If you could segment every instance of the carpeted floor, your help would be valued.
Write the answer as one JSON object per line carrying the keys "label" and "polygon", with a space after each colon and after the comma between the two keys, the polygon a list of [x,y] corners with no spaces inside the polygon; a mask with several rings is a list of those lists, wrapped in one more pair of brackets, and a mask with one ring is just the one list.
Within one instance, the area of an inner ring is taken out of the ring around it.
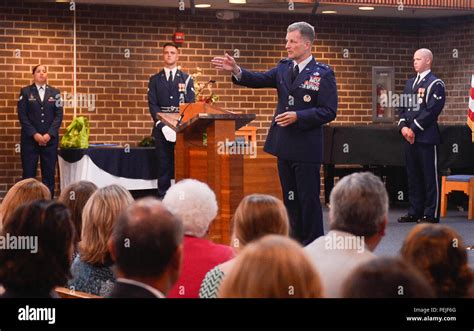
{"label": "carpeted floor", "polygon": [[[398,254],[404,239],[415,223],[401,224],[397,222],[398,217],[406,213],[406,209],[398,208],[391,208],[389,212],[389,221],[385,237],[382,240],[374,252],[379,256],[394,256]],[[467,246],[474,246],[474,221],[467,221],[467,211],[462,212],[449,209],[447,218],[442,218],[440,224],[448,225],[457,231],[461,236]],[[329,228],[328,223],[328,209],[323,207],[325,232],[327,232]],[[469,265],[474,269],[474,250],[468,250]]]}

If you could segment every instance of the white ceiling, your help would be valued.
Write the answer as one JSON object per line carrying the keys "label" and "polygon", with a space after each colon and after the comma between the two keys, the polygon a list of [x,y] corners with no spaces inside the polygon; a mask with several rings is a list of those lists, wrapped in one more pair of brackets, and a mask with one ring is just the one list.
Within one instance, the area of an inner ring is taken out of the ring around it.
{"label": "white ceiling", "polygon": [[[336,10],[338,14],[330,14],[334,15],[366,16],[383,17],[420,18],[452,16],[474,14],[474,11],[458,10],[426,9],[403,8],[403,11],[396,7],[391,7],[375,6],[375,11],[360,11],[356,5],[343,5],[323,4],[318,7],[317,14],[321,14],[323,10]],[[229,4],[227,0],[195,0],[195,4],[211,3],[211,8],[195,10],[217,10],[222,9],[242,11],[277,12],[300,13],[311,14],[314,0],[294,0],[294,11],[289,10],[288,0],[247,0],[247,4]],[[161,7],[178,8],[179,0],[136,0],[132,1],[128,0],[76,0],[76,3],[122,5],[153,7]],[[183,0],[186,9],[190,9],[190,0]]]}

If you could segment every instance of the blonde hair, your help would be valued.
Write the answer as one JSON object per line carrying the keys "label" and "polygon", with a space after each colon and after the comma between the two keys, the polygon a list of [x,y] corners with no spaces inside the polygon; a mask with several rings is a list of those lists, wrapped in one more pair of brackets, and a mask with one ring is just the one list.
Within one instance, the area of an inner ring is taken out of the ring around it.
{"label": "blonde hair", "polygon": [[236,250],[240,250],[249,243],[262,237],[269,234],[274,234],[288,236],[289,230],[289,221],[287,212],[283,203],[278,199],[270,195],[258,194],[253,194],[244,197],[238,206],[233,216],[233,234],[232,245]]}
{"label": "blonde hair", "polygon": [[83,225],[82,226],[81,241],[79,244],[79,249],[81,260],[92,265],[105,265],[111,262],[111,258],[107,247],[107,243],[110,237],[115,223],[122,211],[134,201],[130,193],[124,187],[114,184],[99,189],[93,193],[84,207],[82,218]]}
{"label": "blonde hair", "polygon": [[300,245],[293,240],[286,237],[275,235],[268,235],[248,245],[239,255],[231,271],[224,279],[219,291],[219,298],[322,298],[322,286],[318,273]]}
{"label": "blonde hair", "polygon": [[37,180],[33,178],[28,178],[20,181],[10,188],[4,198],[0,208],[0,228],[8,219],[19,206],[24,203],[30,202],[36,200],[51,200],[51,194],[48,188],[44,184]]}

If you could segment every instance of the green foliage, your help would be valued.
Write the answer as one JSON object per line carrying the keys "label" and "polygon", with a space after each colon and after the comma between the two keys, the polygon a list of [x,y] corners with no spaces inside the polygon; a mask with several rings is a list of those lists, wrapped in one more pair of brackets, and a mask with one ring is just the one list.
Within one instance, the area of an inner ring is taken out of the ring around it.
{"label": "green foliage", "polygon": [[83,116],[75,118],[67,128],[65,133],[61,140],[60,144],[60,148],[64,149],[83,148],[89,148],[89,139],[90,131],[89,122],[87,118]]}

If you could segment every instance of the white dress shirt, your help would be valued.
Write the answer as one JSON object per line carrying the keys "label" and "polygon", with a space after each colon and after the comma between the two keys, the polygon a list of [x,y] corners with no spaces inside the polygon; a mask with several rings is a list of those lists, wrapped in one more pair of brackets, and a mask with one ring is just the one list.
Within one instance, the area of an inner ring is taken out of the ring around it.
{"label": "white dress shirt", "polygon": [[165,67],[164,69],[167,82],[169,79],[169,75],[171,70],[173,76],[172,77],[173,81],[176,76],[177,68],[178,67],[173,67],[175,68],[171,69]]}
{"label": "white dress shirt", "polygon": [[41,101],[43,101],[44,100],[46,85],[39,85],[35,84],[37,88]]}
{"label": "white dress shirt", "polygon": [[311,54],[309,57],[302,61],[298,64],[295,63],[297,62],[293,62],[293,70],[297,64],[299,68],[299,73],[301,73],[306,66],[313,58],[313,57]]}
{"label": "white dress shirt", "polygon": [[[318,238],[304,248],[305,252],[313,263],[320,276],[323,288],[323,296],[329,298],[340,298],[342,295],[342,286],[349,275],[353,270],[361,264],[376,257],[366,246],[361,237],[357,237],[349,233],[335,230],[331,230],[324,236]],[[345,243],[341,248],[340,243]]]}
{"label": "white dress shirt", "polygon": [[[429,69],[421,73],[418,73],[417,77],[415,78],[412,88],[412,90],[415,86],[415,82],[417,82],[417,80],[418,80],[418,84],[429,74],[431,70]],[[420,78],[418,79],[418,75]]]}

